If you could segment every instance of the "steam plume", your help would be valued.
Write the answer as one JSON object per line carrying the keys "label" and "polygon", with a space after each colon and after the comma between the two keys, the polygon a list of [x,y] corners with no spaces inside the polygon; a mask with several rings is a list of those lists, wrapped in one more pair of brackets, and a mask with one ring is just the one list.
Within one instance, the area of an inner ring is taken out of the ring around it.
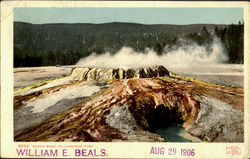
{"label": "steam plume", "polygon": [[144,52],[135,52],[132,48],[128,47],[124,47],[112,56],[109,52],[101,55],[98,55],[94,53],[87,57],[81,59],[75,64],[87,67],[94,67],[117,68],[133,68],[150,66],[159,65],[174,67],[188,66],[193,65],[199,65],[219,64],[227,61],[227,57],[224,53],[224,50],[220,41],[218,38],[214,38],[213,42],[211,45],[211,52],[208,52],[204,46],[200,46],[194,43],[188,45],[182,46],[174,50],[170,51],[164,50],[162,55],[158,55],[153,49],[146,48]]}

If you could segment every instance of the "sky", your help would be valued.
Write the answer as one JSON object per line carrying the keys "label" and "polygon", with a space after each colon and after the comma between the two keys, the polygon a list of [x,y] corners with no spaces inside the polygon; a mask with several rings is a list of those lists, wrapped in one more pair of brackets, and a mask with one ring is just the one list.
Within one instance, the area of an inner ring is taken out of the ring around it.
{"label": "sky", "polygon": [[176,24],[180,25],[187,24],[196,24],[200,23],[213,24],[238,24],[238,22],[243,20],[243,8],[14,8],[14,21],[18,21],[31,23],[35,24],[54,23],[96,23],[123,22],[127,22],[147,24]]}

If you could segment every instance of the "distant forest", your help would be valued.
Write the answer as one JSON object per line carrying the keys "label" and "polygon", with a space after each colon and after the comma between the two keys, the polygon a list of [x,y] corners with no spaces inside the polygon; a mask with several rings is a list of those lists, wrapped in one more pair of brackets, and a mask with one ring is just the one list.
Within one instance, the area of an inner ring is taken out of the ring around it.
{"label": "distant forest", "polygon": [[164,51],[165,45],[170,50],[178,47],[181,39],[185,39],[196,43],[199,45],[209,46],[215,36],[221,39],[222,43],[229,58],[228,63],[234,63],[243,64],[243,48],[244,22],[239,22],[238,24],[224,25],[203,24],[183,25],[147,25],[131,23],[121,23],[89,24],[43,24],[39,25],[20,22],[14,22],[14,67],[48,66],[59,65],[74,65],[80,58],[85,57],[93,53],[100,54],[109,52],[114,54],[124,46],[131,47],[136,51],[144,51],[146,47],[154,49],[160,56]]}

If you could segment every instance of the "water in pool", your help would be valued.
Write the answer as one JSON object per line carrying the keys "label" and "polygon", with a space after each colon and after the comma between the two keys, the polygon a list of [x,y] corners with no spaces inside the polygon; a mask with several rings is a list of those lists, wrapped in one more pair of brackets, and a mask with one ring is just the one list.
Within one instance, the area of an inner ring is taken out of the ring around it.
{"label": "water in pool", "polygon": [[202,141],[198,138],[193,136],[187,132],[186,133],[185,129],[179,126],[172,125],[164,128],[156,129],[154,132],[157,134],[161,135],[161,137],[165,139],[168,142],[200,142]]}

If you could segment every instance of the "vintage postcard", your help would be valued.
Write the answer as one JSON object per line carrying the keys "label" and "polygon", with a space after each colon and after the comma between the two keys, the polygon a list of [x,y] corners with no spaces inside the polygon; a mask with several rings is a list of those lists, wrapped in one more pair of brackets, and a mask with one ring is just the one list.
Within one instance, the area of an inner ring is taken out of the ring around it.
{"label": "vintage postcard", "polygon": [[30,158],[246,158],[250,158],[249,103],[249,35],[249,2],[244,2],[164,2],[142,1],[140,2],[128,1],[124,2],[114,1],[3,1],[1,5],[1,157]]}

